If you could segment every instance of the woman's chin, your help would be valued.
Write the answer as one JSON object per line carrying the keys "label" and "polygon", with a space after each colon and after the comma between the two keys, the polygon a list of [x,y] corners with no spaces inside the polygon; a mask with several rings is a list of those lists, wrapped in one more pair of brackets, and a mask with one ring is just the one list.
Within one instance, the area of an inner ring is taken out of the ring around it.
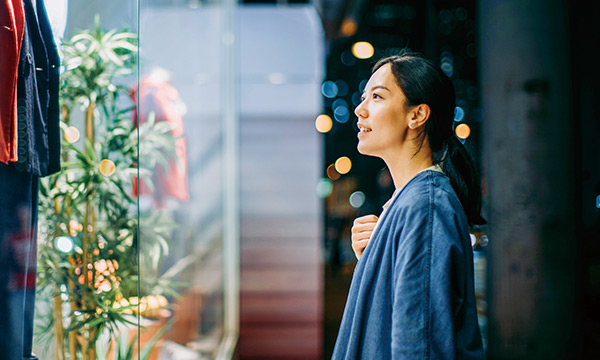
{"label": "woman's chin", "polygon": [[363,155],[370,156],[376,156],[371,150],[368,146],[359,142],[357,148],[358,152]]}

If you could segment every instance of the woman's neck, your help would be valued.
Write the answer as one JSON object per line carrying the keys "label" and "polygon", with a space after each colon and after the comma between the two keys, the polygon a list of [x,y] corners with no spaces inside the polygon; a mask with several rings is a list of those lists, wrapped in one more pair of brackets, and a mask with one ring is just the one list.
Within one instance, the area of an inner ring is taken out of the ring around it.
{"label": "woman's neck", "polygon": [[413,152],[403,152],[397,156],[383,159],[388,167],[396,189],[399,189],[403,187],[417,174],[421,171],[433,165],[433,162],[431,152],[428,146],[427,147],[423,146],[417,154],[413,156]]}

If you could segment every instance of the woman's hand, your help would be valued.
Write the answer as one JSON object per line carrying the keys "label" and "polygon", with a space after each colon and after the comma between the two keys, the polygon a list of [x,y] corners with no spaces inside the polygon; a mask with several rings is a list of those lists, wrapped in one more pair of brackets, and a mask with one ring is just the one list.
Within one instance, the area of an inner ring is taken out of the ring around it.
{"label": "woman's hand", "polygon": [[359,217],[354,220],[353,225],[351,230],[352,236],[351,234],[352,247],[358,260],[359,260],[364,249],[367,245],[370,239],[371,234],[373,230],[378,219],[377,215],[364,215],[366,216]]}

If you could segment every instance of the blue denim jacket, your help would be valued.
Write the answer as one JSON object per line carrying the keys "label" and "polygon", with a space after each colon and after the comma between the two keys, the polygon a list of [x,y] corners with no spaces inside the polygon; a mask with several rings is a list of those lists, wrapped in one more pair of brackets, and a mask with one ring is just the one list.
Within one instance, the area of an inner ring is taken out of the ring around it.
{"label": "blue denim jacket", "polygon": [[400,192],[388,209],[386,215],[378,226],[355,269],[332,359],[483,359],[484,353],[478,322],[474,290],[473,257],[467,220],[459,200],[448,179],[443,173],[428,170],[417,174]]}

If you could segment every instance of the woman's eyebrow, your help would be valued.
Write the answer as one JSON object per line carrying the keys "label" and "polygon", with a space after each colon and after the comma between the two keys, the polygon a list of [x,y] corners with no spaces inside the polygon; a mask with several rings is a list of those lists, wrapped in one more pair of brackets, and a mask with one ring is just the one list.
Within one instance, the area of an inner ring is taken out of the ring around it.
{"label": "woman's eyebrow", "polygon": [[386,86],[382,85],[376,85],[372,87],[371,90],[372,91],[377,89],[381,89],[385,90],[390,91]]}
{"label": "woman's eyebrow", "polygon": [[391,90],[385,86],[383,85],[375,85],[369,89],[365,89],[362,94],[364,96],[366,94],[367,90],[373,91],[379,89],[385,90],[391,92]]}
{"label": "woman's eyebrow", "polygon": [[[391,90],[385,86],[383,85],[376,85],[371,88],[368,90],[373,91],[379,89],[385,90],[389,92],[391,92]],[[367,89],[365,89],[361,95],[361,98],[364,98],[366,95]]]}

